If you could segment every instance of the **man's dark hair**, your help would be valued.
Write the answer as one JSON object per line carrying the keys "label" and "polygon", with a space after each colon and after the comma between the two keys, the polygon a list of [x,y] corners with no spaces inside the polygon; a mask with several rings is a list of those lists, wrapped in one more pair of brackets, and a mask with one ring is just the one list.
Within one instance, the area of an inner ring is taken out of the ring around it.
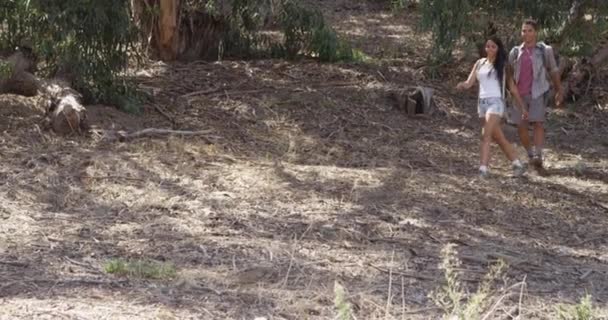
{"label": "man's dark hair", "polygon": [[523,24],[532,26],[535,31],[539,30],[538,29],[538,22],[535,20],[531,18],[527,18],[529,19],[524,20]]}

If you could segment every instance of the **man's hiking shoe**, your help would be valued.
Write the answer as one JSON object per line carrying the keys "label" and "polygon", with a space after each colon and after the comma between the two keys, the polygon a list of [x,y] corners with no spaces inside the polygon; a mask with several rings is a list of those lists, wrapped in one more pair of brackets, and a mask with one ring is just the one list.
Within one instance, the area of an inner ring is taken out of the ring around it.
{"label": "man's hiking shoe", "polygon": [[536,171],[540,176],[547,176],[548,174],[547,170],[545,169],[543,161],[541,157],[539,156],[535,156],[531,158],[530,159],[530,164]]}
{"label": "man's hiking shoe", "polygon": [[526,171],[526,167],[523,165],[512,165],[513,177],[520,177],[524,175]]}
{"label": "man's hiking shoe", "polygon": [[540,170],[543,168],[543,162],[541,157],[537,155],[530,158],[530,165],[532,165],[535,169]]}

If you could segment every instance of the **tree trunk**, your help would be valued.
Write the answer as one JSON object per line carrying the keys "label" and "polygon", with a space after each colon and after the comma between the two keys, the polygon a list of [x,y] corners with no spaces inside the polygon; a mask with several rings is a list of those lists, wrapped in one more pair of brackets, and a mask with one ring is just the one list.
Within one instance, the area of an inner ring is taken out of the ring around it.
{"label": "tree trunk", "polygon": [[[146,38],[144,42],[148,44],[149,50],[153,57],[164,61],[181,60],[215,60],[221,57],[221,41],[228,28],[227,15],[230,9],[224,1],[216,2],[219,14],[215,17],[204,10],[184,10],[185,2],[178,0],[131,0],[131,7],[133,14],[133,19]],[[151,12],[158,12],[158,15],[152,15]],[[158,11],[152,9],[158,7]]]}
{"label": "tree trunk", "polygon": [[180,55],[180,29],[179,27],[181,23],[180,6],[181,0],[158,0],[159,10],[159,15],[153,35],[154,48],[161,59],[167,61],[175,60]]}

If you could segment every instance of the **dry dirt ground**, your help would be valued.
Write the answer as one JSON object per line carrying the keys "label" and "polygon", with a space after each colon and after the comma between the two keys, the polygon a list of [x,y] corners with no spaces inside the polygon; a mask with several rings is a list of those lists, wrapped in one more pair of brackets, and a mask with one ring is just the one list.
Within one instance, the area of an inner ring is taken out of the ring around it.
{"label": "dry dirt ground", "polygon": [[[439,319],[443,313],[428,295],[445,284],[441,251],[452,243],[459,256],[462,287],[473,293],[492,264],[500,258],[508,264],[505,274],[492,284],[491,303],[504,296],[488,319],[509,319],[521,305],[521,319],[556,319],[556,306],[575,303],[588,292],[606,320],[608,292],[608,104],[575,104],[576,111],[551,111],[548,124],[547,177],[531,172],[523,179],[511,179],[508,163],[495,147],[492,178],[482,181],[476,177],[478,138],[474,93],[458,94],[452,90],[455,78],[428,80],[418,68],[428,51],[424,36],[412,33],[416,14],[397,14],[367,3],[353,7],[339,1],[326,11],[339,30],[377,60],[356,64],[320,64],[313,61],[285,62],[280,60],[204,62],[188,64],[153,64],[137,73],[139,84],[156,95],[154,103],[173,119],[169,121],[150,105],[139,115],[128,115],[105,106],[88,106],[91,120],[98,128],[136,130],[148,127],[211,131],[203,136],[146,138],[125,142],[105,142],[95,134],[89,137],[59,137],[39,128],[38,100],[5,95],[0,98],[0,319],[333,319],[339,314],[334,304],[334,284],[339,283],[346,291],[346,298],[356,319]],[[435,88],[439,111],[431,118],[409,118],[391,106],[385,95],[388,89],[419,84]],[[164,262],[176,266],[175,278],[159,280],[109,274],[103,269],[111,259]]]}

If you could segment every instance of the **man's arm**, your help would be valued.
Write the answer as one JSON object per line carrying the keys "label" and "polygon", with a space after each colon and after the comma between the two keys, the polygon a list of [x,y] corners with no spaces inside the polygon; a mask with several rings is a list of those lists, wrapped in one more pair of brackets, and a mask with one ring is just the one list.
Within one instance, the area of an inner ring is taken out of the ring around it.
{"label": "man's arm", "polygon": [[513,78],[509,76],[507,76],[507,81],[509,90],[515,101],[515,105],[522,115],[522,119],[524,120],[528,120],[528,110],[526,105],[521,97],[517,86],[513,80]]}
{"label": "man's arm", "polygon": [[561,75],[557,64],[555,58],[554,52],[552,47],[547,46],[545,52],[546,57],[545,57],[548,64],[547,69],[550,73],[550,75],[556,95],[555,98],[555,102],[557,107],[561,107],[564,98],[564,94],[561,82]]}
{"label": "man's arm", "polygon": [[559,72],[560,71],[554,71],[552,72],[551,73],[551,79],[552,79],[556,94],[555,99],[556,105],[557,107],[561,107],[564,98],[564,94],[561,82],[561,76]]}

